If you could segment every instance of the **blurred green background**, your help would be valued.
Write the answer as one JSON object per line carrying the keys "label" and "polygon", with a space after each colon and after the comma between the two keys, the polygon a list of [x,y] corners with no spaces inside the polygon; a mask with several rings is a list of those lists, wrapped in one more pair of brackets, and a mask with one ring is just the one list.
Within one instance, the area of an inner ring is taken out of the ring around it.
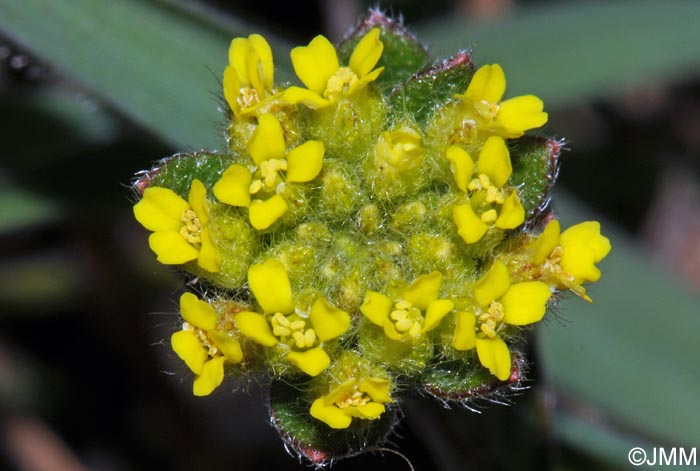
{"label": "blurred green background", "polygon": [[[279,82],[292,79],[287,51],[322,32],[336,41],[373,2],[332,0],[277,3],[213,0],[0,0],[0,467],[24,470],[121,469],[305,469],[288,455],[270,425],[260,386],[252,384],[231,395],[229,382],[207,400],[191,397],[189,375],[166,344],[177,322],[174,300],[181,287],[175,272],[157,264],[146,243],[146,233],[131,217],[133,173],[174,152],[224,147],[220,81],[231,37],[260,32],[272,42]],[[422,397],[407,398],[403,422],[392,442],[420,470],[635,470],[626,459],[630,447],[700,447],[700,258],[700,1],[683,1],[405,0],[380,3],[382,9],[398,15],[440,56],[471,48],[476,65],[501,62],[509,81],[508,96],[531,92],[543,98],[551,118],[544,132],[568,142],[552,203],[566,225],[585,219],[600,219],[614,249],[602,265],[603,279],[589,290],[595,304],[567,298],[532,336],[530,388],[513,398],[513,406],[479,403],[482,413],[444,408]],[[398,456],[373,454],[341,462],[333,469],[408,469]]]}

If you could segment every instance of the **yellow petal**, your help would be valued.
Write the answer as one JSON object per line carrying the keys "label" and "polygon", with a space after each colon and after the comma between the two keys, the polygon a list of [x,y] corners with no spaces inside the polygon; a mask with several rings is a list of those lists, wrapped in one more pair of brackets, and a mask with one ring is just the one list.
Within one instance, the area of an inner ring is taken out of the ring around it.
{"label": "yellow petal", "polygon": [[375,402],[369,402],[369,403],[362,405],[352,407],[348,407],[345,411],[351,415],[351,416],[361,418],[361,419],[372,420],[379,418],[385,411],[385,405]]}
{"label": "yellow petal", "polygon": [[222,383],[224,376],[224,357],[219,357],[207,361],[203,366],[201,374],[195,379],[193,386],[193,394],[196,396],[207,396]]}
{"label": "yellow petal", "polygon": [[210,331],[208,334],[220,352],[225,356],[226,360],[234,364],[242,361],[243,353],[239,341],[222,332],[214,331]]}
{"label": "yellow petal", "polygon": [[329,303],[325,298],[321,297],[316,300],[311,308],[310,315],[310,321],[320,341],[325,342],[341,335],[347,331],[350,327],[351,322],[350,315],[346,312],[337,308]]}
{"label": "yellow petal", "polygon": [[370,321],[379,326],[383,326],[386,319],[388,319],[393,303],[391,299],[384,295],[374,291],[368,290],[364,298],[363,304],[360,308],[361,311]]}
{"label": "yellow petal", "polygon": [[202,268],[210,272],[215,273],[220,270],[221,260],[221,256],[212,239],[210,231],[206,227],[201,230],[200,235],[201,245],[198,258],[198,265]]}
{"label": "yellow petal", "polygon": [[561,234],[561,245],[565,252],[568,246],[579,245],[587,245],[593,250],[595,262],[598,262],[607,256],[611,249],[611,245],[609,239],[601,235],[600,230],[600,223],[596,221],[586,221],[570,227]]}
{"label": "yellow petal", "polygon": [[429,274],[422,275],[415,279],[404,291],[402,297],[420,310],[425,311],[431,303],[437,300],[443,277],[440,272],[435,271]]}
{"label": "yellow petal", "polygon": [[371,398],[374,401],[382,403],[391,402],[392,400],[390,393],[391,389],[391,384],[390,380],[382,378],[371,377],[362,381],[358,387],[359,391],[367,393]]}
{"label": "yellow petal", "polygon": [[311,140],[306,142],[291,150],[287,155],[288,168],[286,174],[286,179],[291,182],[307,182],[312,180],[320,173],[323,163],[323,158],[325,150],[322,141]]}
{"label": "yellow petal", "polygon": [[217,316],[212,306],[205,301],[199,299],[193,294],[188,292],[181,295],[179,302],[180,306],[180,313],[184,320],[196,327],[208,331],[214,329],[216,324]]}
{"label": "yellow petal", "polygon": [[278,340],[273,334],[269,324],[265,317],[260,314],[246,311],[236,314],[235,319],[236,327],[239,329],[241,333],[255,342],[267,347],[271,347],[277,344]]}
{"label": "yellow petal", "polygon": [[351,95],[357,91],[361,90],[363,88],[368,84],[376,80],[383,71],[385,67],[381,67],[374,70],[368,74],[351,84],[347,90],[346,95]]}
{"label": "yellow petal", "polygon": [[207,350],[201,344],[194,332],[186,331],[177,331],[171,337],[171,346],[173,350],[185,363],[193,373],[200,374],[203,366],[208,357]]}
{"label": "yellow petal", "polygon": [[594,282],[599,280],[601,273],[599,269],[595,266],[595,252],[590,246],[579,244],[577,245],[570,245],[564,248],[562,254],[560,264],[562,269],[574,277],[576,283]]}
{"label": "yellow petal", "polygon": [[205,227],[208,223],[208,212],[206,204],[206,197],[207,193],[204,185],[199,179],[194,179],[191,183],[188,199],[190,205],[200,221],[200,223]]}
{"label": "yellow petal", "polygon": [[283,130],[279,121],[272,113],[266,113],[258,118],[258,124],[250,140],[248,149],[252,158],[257,165],[266,160],[274,158],[283,158],[285,155],[285,146]]}
{"label": "yellow petal", "polygon": [[512,168],[511,161],[508,149],[503,138],[499,136],[491,136],[486,140],[481,151],[478,162],[478,173],[487,175],[492,183],[499,187],[503,187],[512,173]]}
{"label": "yellow petal", "polygon": [[277,194],[264,201],[260,200],[253,200],[249,208],[249,217],[251,225],[258,230],[264,230],[268,228],[278,220],[281,216],[285,214],[288,209],[288,205],[282,196]]}
{"label": "yellow petal", "polygon": [[489,339],[476,338],[476,346],[479,362],[501,381],[505,381],[510,377],[511,369],[511,358],[509,350],[506,344],[499,338]]}
{"label": "yellow petal", "polygon": [[238,81],[241,86],[250,86],[250,83],[248,79],[248,73],[246,63],[246,56],[250,46],[247,38],[240,37],[232,39],[228,52],[229,64],[236,76]]}
{"label": "yellow petal", "polygon": [[318,398],[312,404],[310,410],[310,415],[315,418],[325,423],[330,427],[334,429],[344,429],[349,427],[352,421],[352,417],[333,404],[327,404],[324,398]]}
{"label": "yellow petal", "polygon": [[324,98],[319,94],[311,90],[295,86],[291,86],[284,91],[281,99],[291,104],[302,104],[312,109],[318,109],[326,107],[330,105],[331,101]]}
{"label": "yellow petal", "polygon": [[[259,75],[264,89],[271,91],[274,85],[274,66],[272,52],[270,46],[263,36],[256,34],[251,34],[248,38],[250,47],[257,53],[258,61],[254,70],[248,69],[248,75]],[[261,100],[264,97],[260,96]]]}
{"label": "yellow petal", "polygon": [[305,373],[311,376],[316,376],[326,369],[330,364],[330,359],[323,349],[320,346],[303,352],[293,351],[287,354],[286,358],[291,363],[296,366]]}
{"label": "yellow petal", "polygon": [[560,240],[560,224],[558,220],[552,220],[547,225],[536,241],[534,249],[533,260],[535,264],[542,264],[546,259],[559,244]]}
{"label": "yellow petal", "polygon": [[250,205],[251,200],[249,188],[252,181],[252,176],[250,171],[242,165],[235,164],[228,167],[221,177],[213,187],[213,192],[217,199],[222,202],[233,206],[246,207]]}
{"label": "yellow petal", "polygon": [[474,163],[467,151],[458,146],[450,146],[446,152],[446,157],[451,163],[451,169],[458,187],[462,191],[467,192],[467,186],[474,172]]}
{"label": "yellow petal", "polygon": [[503,262],[496,260],[488,271],[476,284],[473,291],[476,300],[482,307],[486,307],[493,301],[497,300],[507,292],[510,286],[510,280],[508,268]]}
{"label": "yellow petal", "polygon": [[235,116],[238,115],[240,111],[240,105],[238,101],[240,94],[241,84],[233,67],[227,66],[224,71],[223,78],[223,88],[224,96]]}
{"label": "yellow petal", "polygon": [[290,55],[295,72],[301,81],[310,89],[319,94],[323,94],[326,88],[328,79],[340,68],[335,48],[324,36],[318,34],[306,47],[302,46],[292,49]]}
{"label": "yellow petal", "polygon": [[544,315],[546,310],[546,304],[552,294],[548,285],[539,281],[533,282],[525,282],[513,284],[501,299],[504,311],[504,317],[503,322],[513,325],[525,325],[540,321]]}
{"label": "yellow petal", "polygon": [[156,253],[158,262],[168,265],[179,265],[198,258],[199,252],[182,237],[179,232],[155,232],[149,236],[149,246]]}
{"label": "yellow petal", "polygon": [[380,59],[383,49],[383,44],[380,39],[380,28],[373,28],[370,32],[365,35],[357,44],[353,51],[349,61],[349,67],[361,78],[368,74],[374,67]]}
{"label": "yellow petal", "polygon": [[475,243],[481,239],[487,231],[488,227],[474,212],[470,204],[465,204],[461,205],[458,205],[453,208],[453,215],[459,234],[467,244]]}
{"label": "yellow petal", "polygon": [[452,345],[456,350],[465,351],[475,348],[476,344],[476,330],[475,332],[476,317],[474,313],[459,311],[456,314],[456,325],[452,342]]}
{"label": "yellow petal", "polygon": [[543,112],[543,102],[537,97],[533,95],[526,95],[513,98],[503,102],[496,117],[496,122],[504,127],[508,133],[503,137],[514,138],[522,136],[526,130],[533,129],[544,125],[547,121],[548,117],[547,113]]}
{"label": "yellow petal", "polygon": [[468,99],[474,102],[481,102],[482,100],[494,104],[500,101],[505,91],[506,83],[504,72],[499,64],[484,65],[475,73],[468,87],[464,96]]}
{"label": "yellow petal", "polygon": [[286,269],[282,263],[276,259],[270,259],[262,263],[253,265],[249,268],[248,275],[249,286],[259,304],[263,309],[265,313],[276,313],[289,314],[294,311],[294,306],[291,288]]}
{"label": "yellow petal", "polygon": [[513,190],[511,194],[505,199],[504,203],[500,209],[498,218],[494,224],[497,227],[501,229],[513,229],[521,225],[525,219],[525,211],[520,201],[516,190]]}
{"label": "yellow petal", "polygon": [[265,87],[263,83],[262,71],[260,65],[260,57],[257,51],[253,48],[249,48],[246,54],[245,60],[246,64],[246,68],[251,86],[256,92],[259,98],[262,99],[265,94]]}
{"label": "yellow petal", "polygon": [[135,205],[133,209],[135,217],[145,228],[151,231],[178,231],[183,224],[181,219],[182,213],[190,207],[187,202],[170,189],[159,187],[149,187],[144,191],[142,199]]}
{"label": "yellow petal", "polygon": [[436,327],[445,315],[454,309],[454,304],[451,300],[442,299],[432,302],[428,307],[425,316],[422,332],[426,332]]}

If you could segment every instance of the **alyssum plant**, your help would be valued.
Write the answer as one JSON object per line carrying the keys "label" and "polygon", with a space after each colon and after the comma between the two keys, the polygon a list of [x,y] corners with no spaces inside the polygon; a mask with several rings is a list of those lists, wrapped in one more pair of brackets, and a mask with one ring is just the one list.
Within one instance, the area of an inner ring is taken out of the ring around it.
{"label": "alyssum plant", "polygon": [[180,154],[162,161],[135,181],[140,200],[133,208],[137,220],[151,232],[148,242],[162,264],[175,265],[198,280],[180,299],[181,322],[171,337],[172,348],[194,374],[193,394],[206,397],[226,379],[268,376],[271,420],[290,449],[320,465],[383,443],[396,423],[402,395],[418,392],[461,404],[505,393],[522,381],[527,363],[519,350],[525,329],[542,320],[548,308],[567,290],[590,302],[583,284],[599,280],[598,264],[611,249],[597,222],[586,221],[562,231],[548,207],[550,190],[557,174],[560,142],[525,134],[548,122],[541,99],[531,95],[503,99],[507,81],[498,63],[475,67],[464,51],[444,61],[433,61],[423,46],[403,26],[373,11],[337,48],[321,35],[290,53],[299,84],[275,84],[272,51],[263,36],[233,39],[222,83],[229,119],[226,151]]}

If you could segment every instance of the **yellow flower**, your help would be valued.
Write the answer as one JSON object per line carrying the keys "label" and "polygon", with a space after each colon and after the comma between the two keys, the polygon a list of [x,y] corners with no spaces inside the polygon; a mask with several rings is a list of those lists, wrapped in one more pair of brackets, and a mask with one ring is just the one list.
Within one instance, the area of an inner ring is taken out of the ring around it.
{"label": "yellow flower", "polygon": [[423,154],[423,150],[421,146],[421,136],[417,130],[412,127],[406,125],[402,125],[391,131],[385,131],[381,133],[377,142],[374,148],[374,157],[375,163],[380,171],[387,171],[389,168],[396,172],[403,172],[413,168],[419,164]]}
{"label": "yellow flower", "polygon": [[231,165],[223,174],[220,180],[214,185],[213,192],[219,200],[229,205],[249,208],[249,219],[252,226],[259,230],[267,229],[289,210],[287,203],[282,194],[287,182],[303,183],[313,180],[319,173],[323,165],[324,145],[319,141],[308,141],[286,152],[283,130],[279,121],[274,115],[268,113],[259,117],[259,123],[249,143],[249,152],[255,165],[252,169],[238,164]]}
{"label": "yellow flower", "polygon": [[540,321],[545,314],[547,302],[551,295],[549,285],[539,281],[511,284],[508,269],[502,262],[496,261],[491,268],[476,284],[473,292],[477,305],[473,312],[460,311],[456,312],[456,326],[452,343],[453,347],[458,350],[468,350],[476,348],[480,363],[499,379],[503,381],[510,377],[511,365],[511,356],[506,344],[498,334],[508,325],[522,326]]}
{"label": "yellow flower", "polygon": [[310,410],[311,416],[325,423],[333,429],[343,429],[349,427],[353,418],[368,420],[374,420],[380,417],[385,411],[384,404],[393,401],[390,394],[391,384],[388,379],[373,377],[364,379],[350,378],[335,387],[327,394],[313,401]]}
{"label": "yellow flower", "polygon": [[446,314],[450,312],[454,306],[452,301],[438,298],[442,280],[442,274],[436,271],[429,274],[419,276],[404,290],[399,299],[394,300],[383,294],[368,289],[360,310],[373,323],[383,328],[386,336],[393,340],[404,341],[410,341],[435,328]]}
{"label": "yellow flower", "polygon": [[236,325],[243,334],[257,343],[267,347],[279,347],[286,353],[286,359],[305,373],[315,377],[329,366],[331,360],[323,349],[323,343],[333,339],[345,333],[350,328],[350,317],[348,313],[333,306],[323,297],[317,298],[307,314],[295,306],[289,279],[284,265],[279,260],[271,259],[263,263],[251,266],[248,273],[248,280],[250,289],[263,310],[262,314],[248,311],[237,314]]}
{"label": "yellow flower", "polygon": [[533,95],[520,96],[501,102],[506,88],[506,81],[504,73],[499,64],[482,66],[474,75],[464,95],[455,95],[465,104],[471,107],[479,124],[485,129],[506,138],[516,138],[522,136],[526,130],[539,127],[547,123],[548,115],[543,110],[543,101]]}
{"label": "yellow flower", "polygon": [[237,363],[241,362],[243,356],[240,344],[237,340],[225,332],[217,329],[217,316],[211,305],[199,299],[191,293],[184,293],[180,299],[180,311],[184,320],[181,331],[175,332],[171,338],[171,346],[175,352],[185,363],[196,376],[193,386],[193,393],[197,396],[207,396],[223,382],[224,362]]}
{"label": "yellow flower", "polygon": [[600,224],[596,221],[586,221],[570,227],[560,234],[560,223],[556,220],[552,220],[537,239],[534,248],[533,261],[553,274],[558,283],[590,302],[585,290],[581,285],[587,282],[596,282],[602,274],[595,264],[605,258],[611,249],[610,241],[600,233]]}
{"label": "yellow flower", "polygon": [[224,71],[223,80],[224,95],[235,117],[254,114],[261,105],[273,97],[274,75],[274,67],[271,49],[268,43],[261,35],[252,34],[246,38],[239,37],[232,40],[229,50],[229,64]]}
{"label": "yellow flower", "polygon": [[380,34],[380,28],[374,28],[360,40],[351,55],[348,66],[341,67],[334,46],[322,35],[316,36],[308,45],[294,48],[290,53],[293,66],[297,75],[307,88],[293,86],[288,88],[283,95],[284,100],[293,104],[301,103],[313,109],[323,108],[338,100],[342,95],[350,95],[377,79],[384,67],[373,69],[379,60],[383,51],[383,44],[379,38]]}
{"label": "yellow flower", "polygon": [[525,212],[515,189],[508,194],[504,187],[512,173],[512,169],[509,152],[503,138],[491,135],[485,142],[480,153],[477,165],[476,178],[472,178],[474,174],[474,164],[468,152],[458,146],[452,146],[447,149],[446,156],[450,162],[456,184],[460,190],[469,194],[469,203],[454,206],[453,215],[460,235],[468,244],[478,242],[492,226],[502,229],[513,229],[522,224],[525,218]]}
{"label": "yellow flower", "polygon": [[220,255],[212,240],[208,227],[209,219],[206,200],[206,188],[199,180],[194,179],[191,184],[188,202],[169,189],[161,187],[150,187],[145,190],[142,198],[133,208],[136,219],[148,230],[154,231],[149,238],[149,245],[156,254],[158,261],[164,264],[182,264],[197,259],[199,266],[210,272],[219,272],[221,262]]}

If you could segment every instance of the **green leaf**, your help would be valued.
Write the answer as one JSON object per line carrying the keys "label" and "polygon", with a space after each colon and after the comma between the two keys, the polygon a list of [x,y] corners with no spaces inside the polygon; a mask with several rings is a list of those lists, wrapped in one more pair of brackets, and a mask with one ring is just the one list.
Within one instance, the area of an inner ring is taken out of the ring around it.
{"label": "green leaf", "polygon": [[390,98],[390,104],[392,108],[392,113],[396,116],[410,115],[418,122],[423,123],[436,107],[446,104],[454,95],[465,91],[473,74],[473,67],[469,55],[465,53],[460,53],[455,56],[420,72],[409,79],[400,87],[396,88]]}
{"label": "green leaf", "polygon": [[528,136],[524,136],[519,139],[509,141],[510,150],[513,167],[513,172],[508,183],[513,187],[518,188],[518,193],[527,214],[526,220],[536,217],[546,207],[549,200],[549,193],[557,176],[558,168],[558,161],[561,150],[561,143],[554,140]]}
{"label": "green leaf", "polygon": [[689,73],[700,73],[700,56],[692,45],[700,44],[700,30],[697,19],[700,15],[700,2],[693,0],[578,2],[547,3],[537,7],[518,9],[516,13],[499,21],[479,24],[469,23],[456,17],[450,20],[443,19],[418,28],[419,37],[429,45],[434,54],[450,54],[456,50],[473,46],[477,65],[500,63],[504,68],[509,85],[507,97],[532,93],[544,99],[545,103],[556,104],[616,93],[628,86],[652,83],[659,80],[685,79]]}
{"label": "green leaf", "polygon": [[477,400],[499,392],[508,392],[513,384],[521,380],[523,375],[524,361],[516,354],[514,360],[517,374],[513,375],[507,381],[500,381],[487,370],[476,362],[474,357],[473,362],[461,361],[446,361],[424,370],[420,380],[423,391],[441,401],[453,401],[462,402],[468,405],[470,401]]}
{"label": "green leaf", "polygon": [[149,171],[145,171],[134,184],[135,190],[142,192],[149,186],[159,186],[171,189],[187,201],[192,180],[199,179],[210,190],[218,180],[225,169],[231,164],[231,160],[222,154],[202,151],[203,152],[177,154],[171,157],[164,159]]}
{"label": "green leaf", "polygon": [[[615,456],[620,464],[626,463],[629,445],[651,441],[656,445],[697,446],[692,440],[700,435],[700,411],[697,407],[697,393],[700,389],[700,378],[694,360],[700,356],[700,344],[693,336],[700,331],[700,300],[683,291],[679,283],[660,271],[636,249],[613,223],[602,221],[602,232],[611,239],[612,251],[600,265],[603,275],[600,281],[589,288],[588,293],[595,302],[591,305],[582,300],[570,299],[562,315],[566,322],[551,321],[537,332],[542,366],[549,385],[564,403],[581,403],[582,407],[563,413],[563,425],[556,432],[576,446],[591,450],[602,457]],[[587,211],[560,195],[557,200],[562,210],[563,228],[592,217]],[[617,436],[617,448],[611,451],[610,433]],[[582,408],[590,412],[576,415],[575,411]],[[598,415],[594,421],[585,419]],[[589,430],[584,434],[579,432],[583,428]]]}
{"label": "green leaf", "polygon": [[[260,31],[242,23],[217,19],[201,6],[183,8],[184,2],[145,0],[21,0],[0,0],[0,27],[12,40],[103,97],[142,126],[179,147],[224,147],[223,136],[217,137],[217,123],[222,123],[225,117],[217,111],[217,99],[221,103],[220,83],[223,70],[227,63],[227,49],[232,37]],[[287,53],[289,47],[268,36],[279,64],[289,71]]]}
{"label": "green leaf", "polygon": [[430,57],[425,46],[399,21],[394,20],[377,10],[373,10],[346,38],[339,46],[338,50],[341,61],[347,64],[352,53],[359,40],[372,29],[378,26],[381,30],[380,38],[384,46],[383,53],[376,67],[386,67],[375,83],[381,87],[389,90],[395,85],[402,82],[427,65],[430,61]]}

